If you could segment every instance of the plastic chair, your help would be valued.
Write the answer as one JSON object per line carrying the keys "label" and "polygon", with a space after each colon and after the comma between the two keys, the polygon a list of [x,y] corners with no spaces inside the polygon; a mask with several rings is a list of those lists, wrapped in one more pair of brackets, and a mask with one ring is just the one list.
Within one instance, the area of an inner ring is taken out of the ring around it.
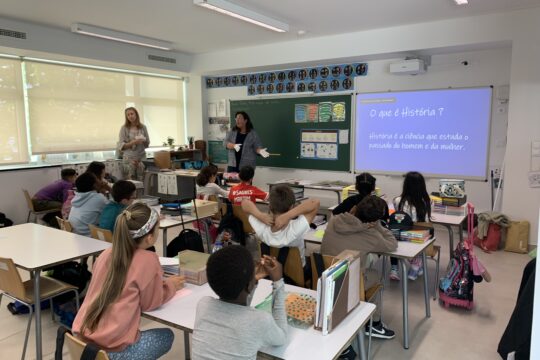
{"label": "plastic chair", "polygon": [[[22,359],[25,358],[26,349],[28,341],[30,327],[33,316],[34,292],[33,279],[23,282],[17,269],[12,259],[4,258],[0,258],[0,304],[3,296],[6,296],[14,301],[18,301],[29,308],[29,318],[23,348]],[[79,295],[77,287],[73,286],[52,278],[46,277],[40,277],[40,301],[49,300],[51,305],[51,311],[54,321],[54,315],[52,303],[52,298],[59,295],[70,292],[74,292],[76,296],[76,303],[77,311],[79,308]],[[42,304],[36,304],[37,307]]]}
{"label": "plastic chair", "polygon": [[[67,346],[69,355],[73,359],[81,359],[82,354],[87,344],[81,340],[77,338],[68,332],[66,332],[64,336],[64,341]],[[95,359],[98,360],[109,360],[107,353],[103,350],[99,350]]]}
{"label": "plastic chair", "polygon": [[90,224],[88,226],[90,230],[91,236],[91,237],[95,239],[112,243],[113,235],[111,231],[107,229],[100,228],[94,225]]}
{"label": "plastic chair", "polygon": [[69,232],[73,232],[73,229],[71,223],[67,220],[65,220],[57,216],[56,215],[56,219],[61,230]]}
{"label": "plastic chair", "polygon": [[30,220],[30,217],[33,213],[34,217],[34,223],[37,223],[37,220],[38,216],[44,215],[49,213],[60,212],[62,208],[49,209],[40,211],[36,211],[34,207],[34,202],[33,204],[32,198],[29,193],[26,189],[22,189],[25,199],[27,203],[28,209],[27,224]]}

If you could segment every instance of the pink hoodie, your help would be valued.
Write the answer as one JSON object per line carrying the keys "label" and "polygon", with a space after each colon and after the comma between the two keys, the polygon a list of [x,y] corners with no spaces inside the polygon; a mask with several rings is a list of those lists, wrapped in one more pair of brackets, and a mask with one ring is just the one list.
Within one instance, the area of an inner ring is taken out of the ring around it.
{"label": "pink hoodie", "polygon": [[[107,307],[94,332],[90,333],[87,328],[82,337],[96,344],[106,351],[122,351],[128,346],[138,341],[140,336],[139,325],[142,312],[157,308],[172,298],[176,292],[173,283],[167,280],[163,280],[163,273],[156,253],[144,250],[136,249],[126,279],[124,287],[118,299]],[[80,334],[80,330],[89,308],[100,292],[110,267],[110,262],[112,254],[112,248],[108,248],[99,256],[93,268],[92,279],[84,301],[73,323],[72,329],[74,333]]]}

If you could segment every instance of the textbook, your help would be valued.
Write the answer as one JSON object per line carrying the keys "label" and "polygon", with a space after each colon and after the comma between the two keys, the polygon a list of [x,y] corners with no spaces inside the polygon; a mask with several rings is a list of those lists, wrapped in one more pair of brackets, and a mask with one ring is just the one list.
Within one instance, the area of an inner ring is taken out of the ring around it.
{"label": "textbook", "polygon": [[407,230],[405,231],[401,231],[400,234],[400,239],[403,241],[409,241],[415,243],[423,243],[431,237],[430,232],[429,230]]}

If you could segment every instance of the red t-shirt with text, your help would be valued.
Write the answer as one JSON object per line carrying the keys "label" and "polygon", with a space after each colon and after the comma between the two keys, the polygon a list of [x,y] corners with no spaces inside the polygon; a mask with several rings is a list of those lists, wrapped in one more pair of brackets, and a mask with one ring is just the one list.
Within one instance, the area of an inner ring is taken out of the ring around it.
{"label": "red t-shirt with text", "polygon": [[240,205],[242,201],[246,199],[256,203],[256,199],[266,200],[269,194],[263,191],[255,186],[247,184],[241,183],[231,188],[229,195],[229,199],[233,204]]}

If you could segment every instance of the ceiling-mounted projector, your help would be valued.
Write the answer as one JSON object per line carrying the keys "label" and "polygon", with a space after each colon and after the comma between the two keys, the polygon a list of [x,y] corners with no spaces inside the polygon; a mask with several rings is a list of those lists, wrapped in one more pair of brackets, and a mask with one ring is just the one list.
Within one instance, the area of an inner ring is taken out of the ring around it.
{"label": "ceiling-mounted projector", "polygon": [[408,59],[390,64],[389,69],[390,73],[398,75],[413,75],[422,74],[427,71],[427,66],[424,61],[425,60],[419,59]]}

